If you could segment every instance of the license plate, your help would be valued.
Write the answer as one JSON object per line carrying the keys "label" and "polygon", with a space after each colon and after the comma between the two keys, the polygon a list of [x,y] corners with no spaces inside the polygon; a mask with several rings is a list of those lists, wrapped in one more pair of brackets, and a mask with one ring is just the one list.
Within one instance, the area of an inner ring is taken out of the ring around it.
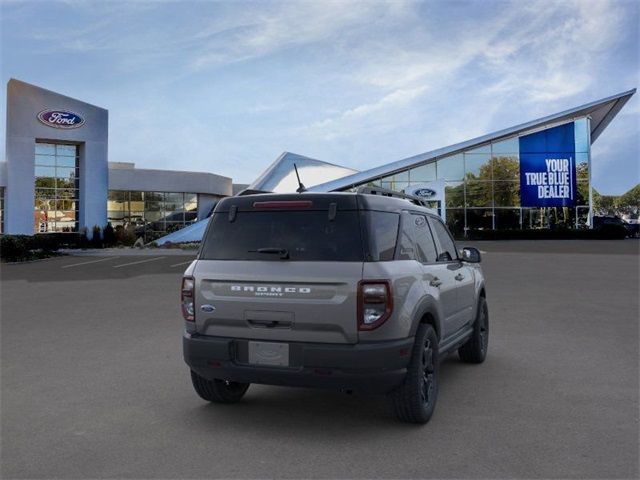
{"label": "license plate", "polygon": [[248,358],[250,364],[278,366],[289,366],[289,344],[285,343],[261,342],[249,341]]}

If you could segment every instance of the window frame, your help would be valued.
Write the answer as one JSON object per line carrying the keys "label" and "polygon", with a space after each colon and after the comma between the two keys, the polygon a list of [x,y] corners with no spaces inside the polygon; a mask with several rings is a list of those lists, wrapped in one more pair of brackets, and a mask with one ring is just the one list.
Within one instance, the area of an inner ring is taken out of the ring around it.
{"label": "window frame", "polygon": [[439,258],[441,254],[447,250],[444,250],[439,237],[437,233],[431,224],[431,222],[439,222],[443,227],[446,234],[452,242],[455,255],[455,257],[450,260],[444,261],[440,261],[436,260],[436,263],[441,264],[456,263],[460,263],[460,259],[458,249],[455,240],[442,220],[442,219],[433,215],[429,215],[428,218],[430,223],[430,227],[433,233],[434,231],[433,237],[436,244],[437,254],[437,258]]}
{"label": "window frame", "polygon": [[[413,241],[414,245],[414,260],[423,265],[430,265],[437,264],[438,246],[429,222],[430,213],[414,211],[409,211],[408,214],[409,214],[411,237]],[[418,239],[416,233],[415,226],[413,222],[415,216],[421,216],[425,218],[428,231],[432,241],[436,255],[436,259],[433,261],[420,261],[418,253]]]}

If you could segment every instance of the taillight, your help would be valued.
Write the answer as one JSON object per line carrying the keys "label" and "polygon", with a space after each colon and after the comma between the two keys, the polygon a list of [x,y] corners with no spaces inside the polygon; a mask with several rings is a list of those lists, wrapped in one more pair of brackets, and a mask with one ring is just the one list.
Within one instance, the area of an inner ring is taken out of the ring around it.
{"label": "taillight", "polygon": [[359,282],[358,291],[358,330],[373,330],[383,324],[391,315],[393,307],[393,299],[390,282],[387,280],[368,280]]}
{"label": "taillight", "polygon": [[194,293],[195,287],[195,282],[193,277],[183,277],[182,281],[181,294],[181,303],[182,313],[185,320],[191,322],[195,321]]}

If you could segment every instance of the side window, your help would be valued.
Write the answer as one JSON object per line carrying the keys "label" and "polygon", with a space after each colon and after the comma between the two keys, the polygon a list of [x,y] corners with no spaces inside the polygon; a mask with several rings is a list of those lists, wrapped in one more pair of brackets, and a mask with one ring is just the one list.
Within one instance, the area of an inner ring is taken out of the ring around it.
{"label": "side window", "polygon": [[423,263],[430,263],[436,261],[437,254],[431,231],[428,224],[427,219],[424,215],[413,214],[411,216],[414,227],[417,253],[416,251],[416,259]]}
{"label": "side window", "polygon": [[398,235],[399,219],[399,214],[389,212],[369,211],[365,213],[365,217],[368,224],[369,238],[369,250],[372,261],[386,261],[393,260],[396,247],[396,243]]}
{"label": "side window", "polygon": [[449,261],[456,260],[458,257],[454,241],[441,220],[432,218],[430,220],[433,231],[439,242],[441,247],[438,256],[438,261]]}
{"label": "side window", "polygon": [[398,242],[399,248],[397,258],[399,260],[415,260],[416,256],[414,247],[413,232],[413,215],[408,215],[405,220],[403,216],[401,229]]}

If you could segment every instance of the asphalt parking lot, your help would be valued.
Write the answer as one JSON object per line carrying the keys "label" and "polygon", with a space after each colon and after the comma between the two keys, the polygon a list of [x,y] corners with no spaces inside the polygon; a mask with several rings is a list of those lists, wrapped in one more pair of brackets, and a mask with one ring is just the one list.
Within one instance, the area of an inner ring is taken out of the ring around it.
{"label": "asphalt parking lot", "polygon": [[417,427],[394,422],[384,399],[334,392],[253,385],[240,405],[210,406],[195,396],[181,354],[181,320],[178,295],[181,274],[191,256],[64,257],[26,264],[1,266],[1,478],[339,478],[638,478],[639,240],[615,241],[483,242],[475,245],[483,250],[491,323],[489,359],[481,366],[462,364],[454,355],[444,361],[437,410],[429,425]]}

